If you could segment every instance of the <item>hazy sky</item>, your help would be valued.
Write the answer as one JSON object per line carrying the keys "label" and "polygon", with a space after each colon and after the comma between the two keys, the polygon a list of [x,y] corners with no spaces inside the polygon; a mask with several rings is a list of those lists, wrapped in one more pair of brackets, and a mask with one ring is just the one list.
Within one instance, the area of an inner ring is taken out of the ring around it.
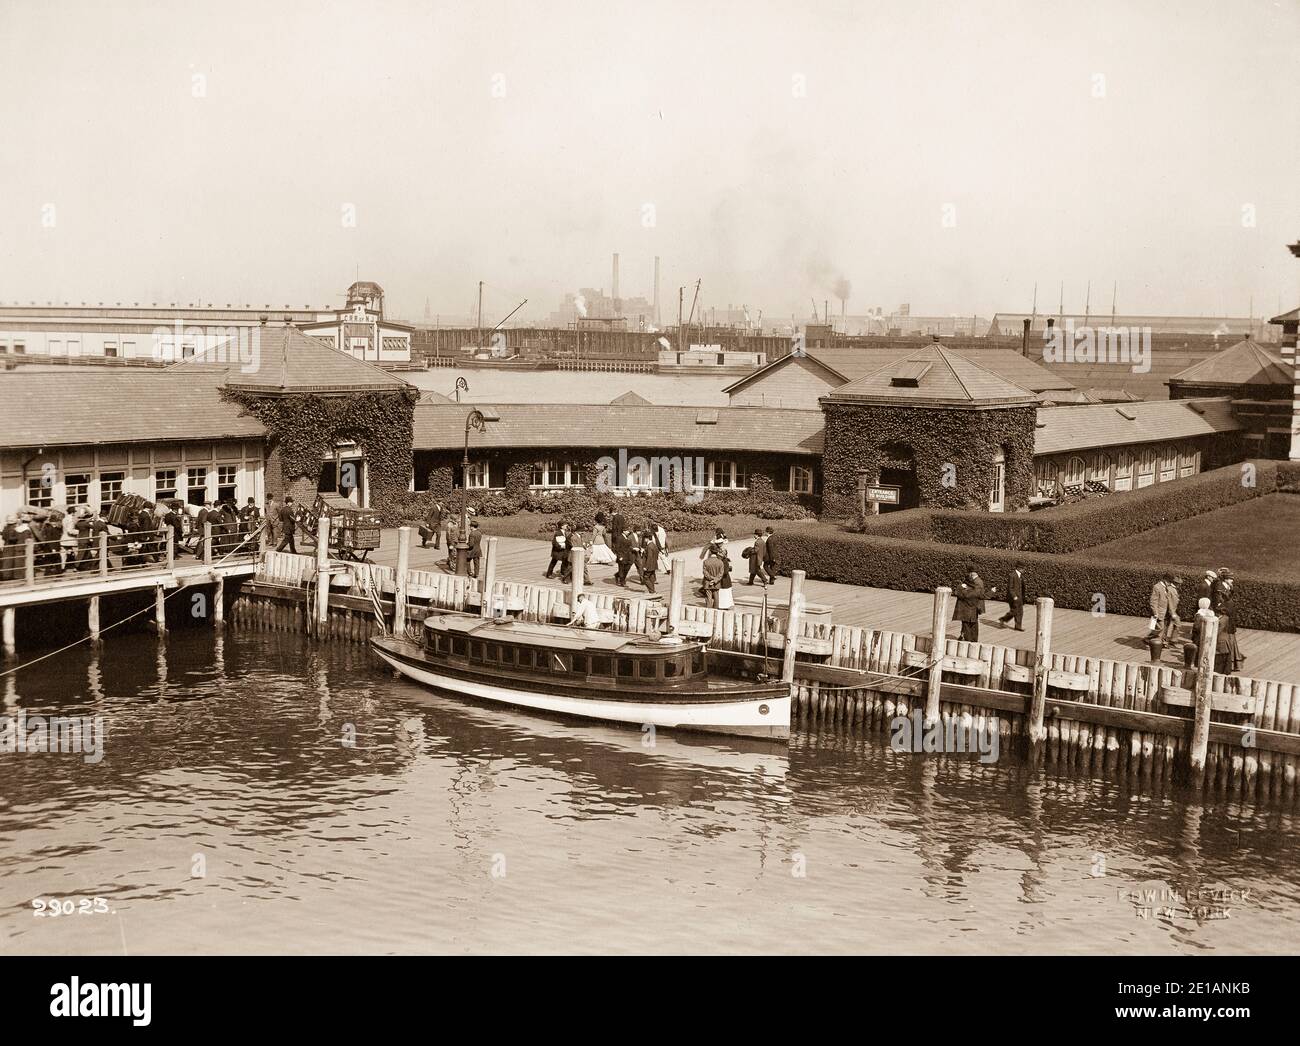
{"label": "hazy sky", "polygon": [[610,254],[621,253],[623,295],[650,294],[653,255],[662,256],[664,315],[675,314],[676,286],[702,277],[704,300],[805,319],[840,277],[852,282],[849,312],[910,302],[915,314],[1028,309],[1036,280],[1041,308],[1054,309],[1064,280],[1066,310],[1081,310],[1090,278],[1093,310],[1108,311],[1115,280],[1120,311],[1244,314],[1300,304],[1300,265],[1284,248],[1300,236],[1300,0],[1028,0],[1024,2],[574,2],[487,3],[0,0],[0,300],[134,301],[336,305],[357,273],[386,287],[390,315],[470,313],[479,279],[486,280],[485,312],[493,321],[526,296],[522,318],[545,318],[566,289],[610,286]]}

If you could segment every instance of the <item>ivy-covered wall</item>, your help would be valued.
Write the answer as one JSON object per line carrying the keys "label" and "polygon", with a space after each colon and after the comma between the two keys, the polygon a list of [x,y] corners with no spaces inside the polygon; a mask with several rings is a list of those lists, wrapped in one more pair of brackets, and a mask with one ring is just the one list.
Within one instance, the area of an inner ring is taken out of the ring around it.
{"label": "ivy-covered wall", "polygon": [[293,394],[269,396],[247,391],[222,390],[223,397],[240,405],[244,413],[256,417],[269,432],[266,484],[268,498],[290,492],[300,499],[313,497],[322,463],[339,441],[352,441],[366,458],[370,505],[378,510],[407,494],[412,466],[413,412],[417,392],[414,388],[397,391],[355,392],[344,395]]}
{"label": "ivy-covered wall", "polygon": [[825,402],[822,406],[826,421],[822,462],[822,507],[829,518],[853,518],[858,512],[857,471],[864,468],[873,479],[882,467],[883,448],[896,444],[911,448],[922,507],[986,508],[993,478],[994,456],[1000,448],[1005,456],[1005,511],[1025,510],[1033,488],[1033,453],[1036,407],[967,409]]}

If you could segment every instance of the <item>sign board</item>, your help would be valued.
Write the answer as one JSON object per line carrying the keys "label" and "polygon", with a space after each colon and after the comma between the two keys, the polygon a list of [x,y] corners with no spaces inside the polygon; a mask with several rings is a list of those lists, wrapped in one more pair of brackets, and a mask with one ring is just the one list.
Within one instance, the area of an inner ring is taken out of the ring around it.
{"label": "sign board", "polygon": [[901,487],[894,485],[873,485],[869,484],[864,487],[864,495],[867,502],[890,505],[896,505],[900,504]]}

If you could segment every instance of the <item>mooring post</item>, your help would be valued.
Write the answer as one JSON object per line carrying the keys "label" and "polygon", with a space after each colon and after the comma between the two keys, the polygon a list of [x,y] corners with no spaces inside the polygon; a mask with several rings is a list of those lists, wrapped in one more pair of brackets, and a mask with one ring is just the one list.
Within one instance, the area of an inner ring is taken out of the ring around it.
{"label": "mooring post", "polygon": [[319,637],[325,637],[328,619],[330,576],[329,571],[329,542],[331,519],[328,515],[322,515],[318,522],[316,549],[316,572],[317,586],[315,616],[315,634]]}
{"label": "mooring post", "polygon": [[203,525],[203,561],[205,565],[211,565],[213,557],[212,554],[212,526],[210,522],[205,521]]}
{"label": "mooring post", "polygon": [[3,609],[1,630],[2,634],[3,657],[5,661],[12,661],[16,659],[16,607],[7,607]]}
{"label": "mooring post", "polygon": [[1039,597],[1036,601],[1036,629],[1033,671],[1033,687],[1029,710],[1028,736],[1031,744],[1039,744],[1047,738],[1044,724],[1045,710],[1051,661],[1051,638],[1054,601],[1051,597]]}
{"label": "mooring post", "polygon": [[166,634],[165,598],[165,590],[163,585],[160,584],[155,586],[155,625],[158,636],[162,636]]}
{"label": "mooring post", "polygon": [[485,618],[489,618],[493,615],[492,602],[497,566],[498,539],[494,537],[485,537],[483,541],[483,557],[479,580],[481,601],[480,606],[480,614]]}
{"label": "mooring post", "polygon": [[105,530],[98,535],[98,555],[99,575],[102,577],[107,577],[109,572],[108,544],[108,535]]}
{"label": "mooring post", "polygon": [[216,572],[213,600],[213,621],[215,627],[221,627],[224,622],[224,575]]}
{"label": "mooring post", "polygon": [[785,683],[792,684],[794,680],[795,664],[798,642],[802,629],[802,619],[804,607],[803,585],[806,576],[804,571],[795,569],[791,573],[788,616],[783,654],[782,678]]}
{"label": "mooring post", "polygon": [[265,521],[259,521],[258,528],[257,546],[258,560],[260,564],[264,560],[267,550],[267,528],[269,523]]}
{"label": "mooring post", "polygon": [[1214,662],[1219,626],[1217,615],[1209,609],[1197,612],[1201,628],[1197,662],[1197,674],[1194,686],[1194,717],[1189,759],[1192,784],[1199,787],[1203,782],[1206,767],[1211,716],[1211,702]]}
{"label": "mooring post", "polygon": [[25,542],[25,582],[27,587],[31,588],[35,588],[35,539],[28,537]]}
{"label": "mooring post", "polygon": [[670,581],[667,624],[675,629],[682,616],[685,593],[685,568],[681,557],[674,557],[670,563]]}
{"label": "mooring post", "polygon": [[94,595],[89,598],[88,613],[88,630],[90,640],[94,643],[100,641],[100,596]]}
{"label": "mooring post", "polygon": [[932,613],[932,634],[926,698],[925,719],[927,725],[937,722],[940,715],[940,700],[942,685],[943,662],[946,652],[947,629],[952,591],[947,586],[941,586],[935,589]]}
{"label": "mooring post", "polygon": [[584,593],[585,549],[581,547],[570,549],[571,574],[568,599],[570,611],[570,621],[576,610],[578,597]]}
{"label": "mooring post", "polygon": [[408,525],[397,528],[398,543],[397,560],[395,570],[393,632],[399,638],[405,636],[407,620],[407,602],[408,576],[410,564],[411,529]]}

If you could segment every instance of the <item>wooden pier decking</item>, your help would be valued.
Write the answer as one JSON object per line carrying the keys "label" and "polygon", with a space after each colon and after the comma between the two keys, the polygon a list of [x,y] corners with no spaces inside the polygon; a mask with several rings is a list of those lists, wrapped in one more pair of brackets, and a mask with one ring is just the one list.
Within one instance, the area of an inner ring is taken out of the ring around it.
{"label": "wooden pier decking", "polygon": [[[807,600],[829,606],[836,625],[882,628],[926,636],[930,635],[933,593],[914,593],[809,580],[803,584]],[[1057,607],[1053,614],[1054,647],[1082,656],[1146,662],[1150,658],[1144,641],[1148,619],[1116,614],[1096,615]],[[1242,674],[1300,684],[1300,634],[1239,629],[1238,641],[1247,660]],[[496,579],[541,584],[549,556],[549,541],[499,536]],[[992,599],[981,621],[981,641],[1032,652],[1037,619],[1033,603],[1024,605],[1023,633],[998,624],[996,619],[1006,612],[1006,604]],[[613,583],[614,567],[590,566],[591,591],[640,596],[645,590],[633,580],[626,591]],[[748,567],[740,552],[749,542],[733,541],[730,545],[735,595],[739,598],[761,590],[747,585]],[[417,539],[411,547],[411,569],[438,570],[447,550],[421,549]],[[372,562],[393,566],[397,557],[397,530],[383,531],[381,548],[371,555]],[[671,557],[684,559],[688,579],[700,577],[699,548],[674,552]],[[1181,651],[1165,651],[1163,663],[1171,667],[1182,666]],[[785,598],[789,579],[781,579],[768,589],[774,597]],[[666,591],[667,577],[659,575],[658,591]],[[960,631],[956,622],[950,622],[950,637]],[[1184,624],[1183,635],[1190,634],[1190,619]],[[1249,591],[1243,591],[1240,598],[1249,599]],[[688,584],[688,603],[693,586]]]}

